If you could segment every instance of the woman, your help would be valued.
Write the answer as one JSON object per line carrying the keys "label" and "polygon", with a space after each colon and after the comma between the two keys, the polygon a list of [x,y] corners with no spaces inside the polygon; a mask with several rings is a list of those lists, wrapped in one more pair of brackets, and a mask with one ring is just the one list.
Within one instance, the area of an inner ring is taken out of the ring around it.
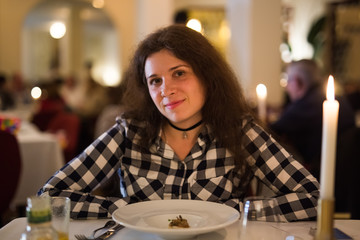
{"label": "woman", "polygon": [[[58,195],[67,196],[72,199],[72,210],[70,215],[74,218],[109,217],[117,208],[133,202],[160,199],[198,199],[223,203],[240,210],[251,179],[255,176],[273,190],[277,197],[282,213],[282,220],[292,221],[312,218],[316,216],[316,207],[319,193],[317,180],[256,123],[247,105],[237,80],[227,63],[202,35],[184,26],[173,25],[160,30],[148,36],[139,46],[132,60],[126,79],[126,90],[123,103],[125,112],[107,132],[103,134],[88,148],[53,176],[39,193],[47,192],[54,196]],[[91,195],[91,191],[101,185],[118,170],[120,177],[121,197],[103,197]]]}

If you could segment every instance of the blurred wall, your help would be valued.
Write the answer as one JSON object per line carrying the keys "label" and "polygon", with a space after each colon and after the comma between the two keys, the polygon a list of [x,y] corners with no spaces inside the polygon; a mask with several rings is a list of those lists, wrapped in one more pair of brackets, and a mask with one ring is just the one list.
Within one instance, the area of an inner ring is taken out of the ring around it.
{"label": "blurred wall", "polygon": [[137,0],[137,13],[136,38],[137,41],[141,41],[148,34],[154,31],[159,28],[164,27],[172,23],[174,11],[173,13],[174,6],[173,8],[173,0]]}
{"label": "blurred wall", "polygon": [[228,0],[227,5],[228,17],[231,30],[231,35],[229,57],[231,63],[240,80],[245,91],[245,95],[251,100],[256,101],[256,86],[260,83],[265,84],[268,92],[267,102],[273,105],[279,105],[283,98],[283,91],[279,84],[281,68],[281,62],[279,48],[281,40],[281,23],[280,18],[281,4],[281,0]]}
{"label": "blurred wall", "polygon": [[[21,40],[22,36],[23,22],[28,12],[38,3],[43,0],[0,0],[0,70],[10,74],[17,72],[21,73],[22,68],[21,64],[22,46]],[[127,67],[129,56],[133,53],[134,44],[136,41],[137,12],[136,1],[130,0],[107,0],[105,5],[104,10],[112,21],[119,35],[118,39],[120,60],[122,58],[120,70]]]}
{"label": "blurred wall", "polygon": [[128,61],[131,54],[132,55],[134,48],[134,43],[136,43],[136,27],[138,23],[137,16],[137,5],[136,1],[132,0],[106,0],[104,10],[109,16],[112,20],[114,25],[118,32],[119,36],[119,49],[121,53],[120,56],[122,66],[121,69],[125,69],[128,65]]}
{"label": "blurred wall", "polygon": [[0,0],[0,71],[3,71],[9,74],[16,72],[21,72],[21,31],[24,19],[27,13],[39,0]]}

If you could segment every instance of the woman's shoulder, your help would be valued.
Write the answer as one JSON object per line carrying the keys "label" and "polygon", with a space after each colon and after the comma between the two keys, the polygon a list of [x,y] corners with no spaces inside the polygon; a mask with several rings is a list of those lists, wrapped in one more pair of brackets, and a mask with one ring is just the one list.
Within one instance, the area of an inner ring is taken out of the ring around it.
{"label": "woman's shoulder", "polygon": [[258,126],[259,125],[253,116],[249,115],[245,115],[240,121],[240,125],[242,130],[243,130],[254,127],[254,126]]}
{"label": "woman's shoulder", "polygon": [[117,124],[122,126],[126,128],[144,128],[145,126],[145,122],[143,121],[138,120],[131,118],[127,118],[122,115],[116,117],[116,122]]}
{"label": "woman's shoulder", "polygon": [[266,127],[260,122],[253,117],[251,116],[245,116],[241,121],[241,131],[248,137],[253,140],[259,136],[265,137],[265,135],[268,135]]}
{"label": "woman's shoulder", "polygon": [[127,136],[130,133],[136,134],[137,133],[142,129],[145,127],[145,122],[130,118],[126,118],[122,115],[116,118],[116,127],[124,130]]}

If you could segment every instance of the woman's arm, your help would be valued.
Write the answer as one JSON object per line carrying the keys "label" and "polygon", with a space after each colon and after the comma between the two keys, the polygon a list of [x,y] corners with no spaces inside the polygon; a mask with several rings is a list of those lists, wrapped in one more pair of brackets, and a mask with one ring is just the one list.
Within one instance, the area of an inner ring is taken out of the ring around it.
{"label": "woman's arm", "polygon": [[53,176],[52,176],[38,194],[48,194],[51,196],[65,196],[71,198],[71,217],[76,219],[93,218],[104,218],[111,217],[111,213],[121,206],[126,205],[130,200],[126,197],[122,198],[116,197],[104,197],[92,195],[90,192],[102,184],[114,174],[120,167],[120,162],[123,152],[121,147],[124,137],[124,129],[118,124],[102,135],[96,140],[82,153],[67,164]]}
{"label": "woman's arm", "polygon": [[317,213],[317,204],[319,196],[319,184],[315,177],[313,176],[297,161],[274,139],[258,125],[251,121],[245,124],[243,129],[245,133],[244,140],[244,145],[247,156],[247,160],[251,167],[256,177],[267,186],[276,194],[280,209],[283,216],[288,221],[304,220],[316,217]]}

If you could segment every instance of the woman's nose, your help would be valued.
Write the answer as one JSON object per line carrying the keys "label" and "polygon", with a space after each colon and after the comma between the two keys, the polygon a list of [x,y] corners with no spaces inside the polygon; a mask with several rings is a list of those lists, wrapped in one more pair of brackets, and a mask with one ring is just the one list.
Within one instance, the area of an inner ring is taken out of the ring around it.
{"label": "woman's nose", "polygon": [[173,84],[172,85],[171,80],[163,80],[163,85],[161,89],[161,95],[162,97],[166,97],[171,95],[175,93],[175,88]]}

